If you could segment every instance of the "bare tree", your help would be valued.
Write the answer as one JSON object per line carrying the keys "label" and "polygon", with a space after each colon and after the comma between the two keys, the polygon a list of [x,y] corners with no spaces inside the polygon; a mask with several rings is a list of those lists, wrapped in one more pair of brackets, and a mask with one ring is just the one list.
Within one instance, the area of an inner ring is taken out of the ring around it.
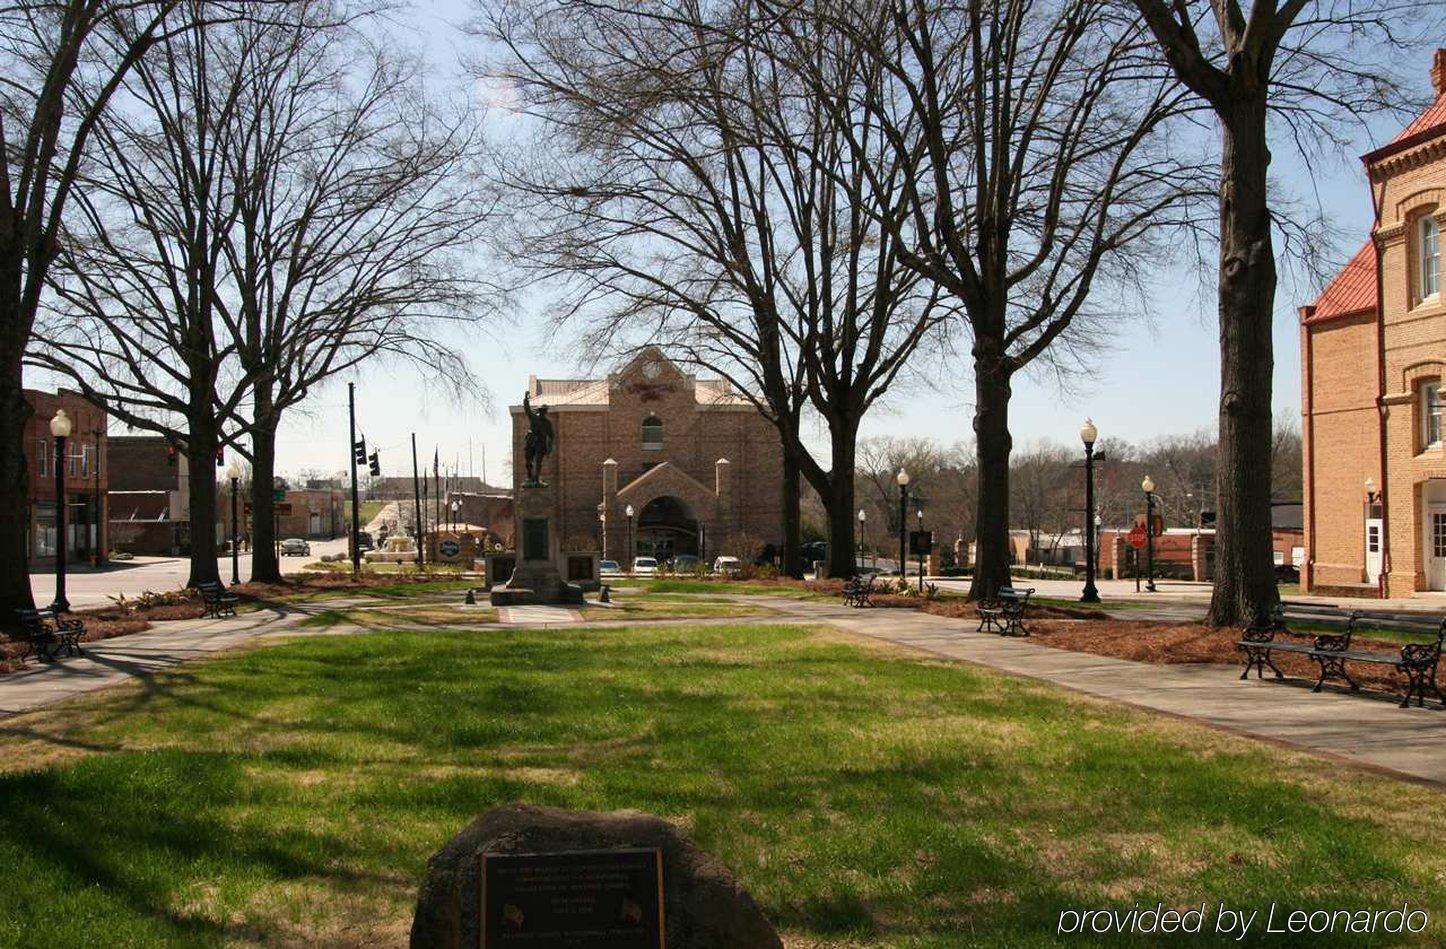
{"label": "bare tree", "polygon": [[[878,69],[878,83],[863,86],[863,103],[906,169],[901,203],[871,208],[886,230],[900,238],[900,260],[958,302],[970,337],[975,396],[974,425],[979,467],[978,552],[971,593],[980,598],[1009,581],[1009,404],[1014,376],[1033,363],[1077,358],[1100,321],[1119,321],[1157,247],[1150,238],[1188,209],[1197,170],[1172,154],[1161,127],[1181,110],[1182,92],[1141,57],[1142,26],[1107,0],[989,0],[961,6],[941,0],[882,0],[860,3],[818,0],[829,27],[869,54]],[[784,29],[797,20],[779,4],[772,4]],[[852,127],[840,101],[839,126]],[[815,71],[820,91],[831,86]]]}
{"label": "bare tree", "polygon": [[480,133],[470,120],[447,117],[434,106],[415,62],[390,54],[360,33],[362,10],[342,11],[335,3],[307,0],[267,23],[239,23],[234,40],[241,60],[226,81],[237,86],[236,135],[222,157],[236,213],[222,243],[233,302],[218,313],[250,387],[248,417],[237,421],[250,430],[255,546],[252,580],[280,580],[273,526],[276,433],[284,413],[326,380],[371,359],[401,360],[462,393],[479,391],[465,359],[431,335],[441,325],[473,323],[494,310],[497,303],[466,251],[493,225],[491,200],[478,167]]}
{"label": "bare tree", "polygon": [[[614,346],[619,339],[659,344],[734,381],[778,428],[784,457],[785,562],[797,571],[798,473],[817,490],[828,512],[831,574],[853,572],[855,445],[860,421],[947,314],[934,290],[900,265],[898,238],[862,209],[897,199],[873,191],[899,192],[904,167],[872,130],[864,109],[848,142],[818,97],[798,88],[789,59],[768,47],[773,34],[752,28],[753,6],[745,2],[704,9],[682,0],[628,8],[560,0],[548,4],[491,3],[486,33],[510,55],[491,72],[521,88],[525,109],[548,123],[547,145],[566,140],[573,150],[567,161],[539,164],[506,177],[515,193],[526,197],[530,232],[519,254],[543,276],[569,278],[573,291],[562,307],[568,317],[592,314],[593,337]],[[852,82],[858,57],[817,44],[813,65],[842,82]],[[806,446],[800,429],[810,412],[822,417],[830,433],[827,467]]]}
{"label": "bare tree", "polygon": [[8,623],[17,609],[34,606],[28,575],[27,550],[29,472],[24,461],[24,429],[31,413],[23,391],[23,360],[40,307],[44,285],[58,245],[67,204],[94,127],[126,75],[164,29],[177,0],[67,0],[0,0],[0,235],[0,617]]}
{"label": "bare tree", "polygon": [[1273,348],[1271,334],[1277,278],[1273,230],[1285,224],[1278,199],[1273,207],[1269,184],[1271,153],[1268,123],[1272,116],[1284,123],[1288,141],[1311,155],[1317,147],[1340,146],[1345,122],[1404,105],[1391,78],[1391,58],[1416,35],[1428,34],[1441,23],[1440,3],[1396,0],[1128,0],[1145,18],[1163,59],[1216,118],[1221,134],[1219,189],[1219,302],[1221,373],[1215,587],[1207,622],[1217,626],[1264,619],[1277,601],[1270,530]]}

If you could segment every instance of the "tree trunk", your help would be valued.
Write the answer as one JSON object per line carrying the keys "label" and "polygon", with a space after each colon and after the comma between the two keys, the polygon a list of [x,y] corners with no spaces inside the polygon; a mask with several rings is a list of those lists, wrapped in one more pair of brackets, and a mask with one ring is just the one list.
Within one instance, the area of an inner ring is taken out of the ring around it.
{"label": "tree trunk", "polygon": [[[8,342],[0,348],[0,410],[0,625],[11,625],[15,620],[16,610],[34,608],[27,558],[27,536],[29,529],[29,471],[24,447],[26,426],[32,411],[24,397],[20,353],[21,347],[12,347]],[[0,310],[0,325],[11,334],[19,316],[7,306]]]}
{"label": "tree trunk", "polygon": [[978,491],[976,502],[976,555],[969,597],[978,600],[991,598],[1000,587],[1009,585],[1010,578],[1009,497],[1012,441],[1008,425],[1008,413],[1011,390],[1009,372],[1003,367],[999,348],[976,338],[974,373],[975,377],[976,403],[973,423],[977,445]]}
{"label": "tree trunk", "polygon": [[252,437],[252,466],[251,499],[253,512],[252,527],[252,581],[276,583],[282,580],[276,546],[275,505],[273,489],[275,470],[275,440],[279,420],[275,411],[269,381],[260,379],[255,390]]}
{"label": "tree trunk", "polygon": [[794,449],[785,441],[783,445],[782,494],[782,571],[784,575],[797,579],[802,578],[803,572],[801,549],[801,523],[800,472]]}
{"label": "tree trunk", "polygon": [[832,463],[826,491],[823,496],[828,522],[828,548],[827,575],[836,578],[852,577],[856,571],[855,548],[855,477],[857,422],[852,420],[831,420]]}
{"label": "tree trunk", "polygon": [[193,422],[190,430],[187,458],[190,501],[190,575],[186,585],[193,587],[202,582],[219,582],[217,522],[217,485],[215,459],[217,440],[215,429],[205,422],[200,428]]}
{"label": "tree trunk", "polygon": [[1273,364],[1272,325],[1276,275],[1267,193],[1269,155],[1265,132],[1264,90],[1256,103],[1237,102],[1237,113],[1224,122],[1220,220],[1219,326],[1221,363],[1215,586],[1206,623],[1216,627],[1266,619],[1279,598],[1273,566],[1271,522],[1272,380]]}

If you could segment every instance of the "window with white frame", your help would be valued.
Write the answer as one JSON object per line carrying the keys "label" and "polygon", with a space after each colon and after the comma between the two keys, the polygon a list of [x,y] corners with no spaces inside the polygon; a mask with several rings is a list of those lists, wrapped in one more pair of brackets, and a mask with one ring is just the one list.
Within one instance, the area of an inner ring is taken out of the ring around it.
{"label": "window with white frame", "polygon": [[1428,447],[1438,446],[1442,443],[1443,425],[1443,412],[1440,383],[1433,382],[1422,385],[1422,402],[1421,407],[1423,426],[1423,444]]}
{"label": "window with white frame", "polygon": [[1433,216],[1429,214],[1420,219],[1419,248],[1421,297],[1425,299],[1438,294],[1440,287],[1440,231],[1439,224]]}

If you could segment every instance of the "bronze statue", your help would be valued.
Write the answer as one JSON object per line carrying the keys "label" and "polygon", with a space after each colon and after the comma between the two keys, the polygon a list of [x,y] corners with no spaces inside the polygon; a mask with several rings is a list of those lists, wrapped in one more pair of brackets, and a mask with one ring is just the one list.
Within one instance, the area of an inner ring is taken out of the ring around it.
{"label": "bronze statue", "polygon": [[524,452],[527,474],[524,486],[540,486],[544,484],[541,479],[543,459],[553,451],[555,439],[555,432],[552,424],[547,415],[549,408],[545,405],[533,409],[530,402],[530,393],[525,393],[523,403],[524,411],[529,421],[529,430],[524,437]]}

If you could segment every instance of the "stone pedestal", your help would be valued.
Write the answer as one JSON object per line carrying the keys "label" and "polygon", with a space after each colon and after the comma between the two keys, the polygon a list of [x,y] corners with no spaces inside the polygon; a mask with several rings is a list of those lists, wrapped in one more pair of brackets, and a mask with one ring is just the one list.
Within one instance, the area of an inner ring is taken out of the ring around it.
{"label": "stone pedestal", "polygon": [[542,604],[583,604],[584,598],[582,588],[564,580],[565,565],[558,531],[556,493],[551,486],[544,484],[536,486],[522,486],[515,500],[514,511],[517,561],[512,575],[505,585],[493,586],[490,599],[495,606]]}

